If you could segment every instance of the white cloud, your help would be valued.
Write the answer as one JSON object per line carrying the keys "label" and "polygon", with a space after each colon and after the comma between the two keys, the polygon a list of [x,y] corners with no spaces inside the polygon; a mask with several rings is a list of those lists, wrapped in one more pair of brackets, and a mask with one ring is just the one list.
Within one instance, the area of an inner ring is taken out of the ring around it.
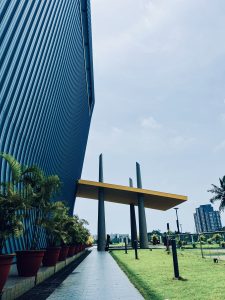
{"label": "white cloud", "polygon": [[223,140],[223,141],[219,143],[219,144],[215,146],[214,151],[216,152],[220,151],[225,150],[225,140]]}
{"label": "white cloud", "polygon": [[222,114],[221,115],[221,120],[225,122],[225,113],[224,113]]}
{"label": "white cloud", "polygon": [[151,116],[147,118],[143,118],[141,121],[141,126],[145,128],[158,129],[162,127],[163,126],[152,117]]}
{"label": "white cloud", "polygon": [[[142,180],[153,187],[155,182],[156,189],[172,191],[187,194],[199,199],[198,203],[190,203],[190,209],[181,208],[186,214],[181,221],[188,229],[193,208],[207,201],[207,186],[224,171],[225,158],[223,154],[225,145],[224,136],[224,89],[225,67],[224,55],[225,49],[225,1],[221,0],[140,0],[94,0],[92,4],[92,16],[94,67],[96,100],[84,167],[85,177],[94,179],[97,174],[99,153],[104,152],[106,174],[108,182],[127,183],[127,177],[135,173],[134,166],[136,160],[140,161],[146,173]],[[118,224],[118,231],[125,231],[130,229],[121,220]],[[107,230],[116,230],[115,221],[111,218],[112,223]],[[159,219],[163,229],[166,221],[161,213]],[[114,214],[123,217],[118,210]],[[151,223],[154,229],[155,224],[151,217]]]}
{"label": "white cloud", "polygon": [[179,135],[180,136],[176,136],[172,137],[169,139],[170,147],[173,148],[177,149],[178,147],[181,151],[181,149],[184,149],[194,144],[192,143],[195,143],[196,139],[193,137],[187,137]]}
{"label": "white cloud", "polygon": [[119,128],[117,127],[112,127],[112,134],[116,136],[121,135],[123,131]]}

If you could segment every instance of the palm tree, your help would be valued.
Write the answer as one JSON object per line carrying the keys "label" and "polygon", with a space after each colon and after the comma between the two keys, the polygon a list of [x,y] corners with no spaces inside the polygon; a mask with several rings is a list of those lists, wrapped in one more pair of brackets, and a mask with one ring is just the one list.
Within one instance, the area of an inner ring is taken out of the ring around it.
{"label": "palm tree", "polygon": [[[59,177],[56,175],[45,176],[44,172],[40,168],[35,165],[30,166],[26,166],[19,163],[14,157],[9,154],[0,152],[0,157],[4,158],[9,165],[11,170],[13,186],[18,186],[18,190],[23,198],[25,207],[24,210],[24,235],[26,248],[36,249],[38,245],[38,241],[42,230],[40,225],[43,217],[43,209],[48,205],[50,200],[59,192],[61,184]],[[29,238],[28,236],[30,231],[32,231],[30,242],[30,247],[29,244]],[[19,190],[19,187],[23,188]]]}
{"label": "palm tree", "polygon": [[222,177],[224,178],[219,178],[220,183],[220,187],[216,186],[217,185],[212,184],[213,188],[207,191],[215,194],[210,200],[211,203],[213,203],[218,200],[220,201],[219,212],[224,211],[225,207],[225,176]]}

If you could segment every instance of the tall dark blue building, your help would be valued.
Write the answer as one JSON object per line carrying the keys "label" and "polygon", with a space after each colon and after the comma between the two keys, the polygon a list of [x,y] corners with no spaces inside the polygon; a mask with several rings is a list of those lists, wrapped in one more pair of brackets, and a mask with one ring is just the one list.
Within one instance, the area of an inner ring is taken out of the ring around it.
{"label": "tall dark blue building", "polygon": [[[59,199],[68,201],[71,211],[73,211],[75,187],[75,181],[80,178],[81,174],[94,102],[94,94],[91,25],[90,0],[56,0],[52,1],[22,0],[0,0],[1,39],[0,108],[0,151],[10,153],[20,162],[28,165],[37,164],[48,174],[58,174],[63,183],[62,193]],[[1,181],[8,181],[10,176],[8,166],[4,161],[0,161],[1,169]]]}
{"label": "tall dark blue building", "polygon": [[212,208],[211,204],[206,204],[208,205],[200,205],[199,208],[196,208],[196,213],[194,213],[194,218],[195,222],[196,230],[197,233],[206,232],[210,232],[217,231],[222,229],[222,225],[219,211],[214,211],[213,206]]}

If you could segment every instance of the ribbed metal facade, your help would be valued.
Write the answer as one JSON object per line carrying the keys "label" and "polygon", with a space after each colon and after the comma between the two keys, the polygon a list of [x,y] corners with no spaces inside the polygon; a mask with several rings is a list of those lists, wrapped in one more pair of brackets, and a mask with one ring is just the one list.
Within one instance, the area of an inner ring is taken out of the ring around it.
{"label": "ribbed metal facade", "polygon": [[[42,168],[48,174],[58,174],[63,182],[62,193],[60,199],[68,201],[72,212],[74,203],[75,181],[80,178],[85,152],[92,112],[94,104],[94,94],[91,31],[90,4],[88,0],[51,0],[47,1],[27,0],[0,0],[0,10],[1,32],[0,41],[1,47],[0,100],[0,151],[9,153],[22,163],[27,165],[36,164]],[[0,161],[1,171],[1,181],[8,181],[10,175],[8,167],[4,161]]]}

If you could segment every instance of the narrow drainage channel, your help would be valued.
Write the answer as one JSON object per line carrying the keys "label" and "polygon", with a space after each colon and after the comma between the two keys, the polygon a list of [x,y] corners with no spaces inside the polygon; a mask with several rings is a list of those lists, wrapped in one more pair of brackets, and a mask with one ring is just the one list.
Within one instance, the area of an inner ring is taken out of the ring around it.
{"label": "narrow drainage channel", "polygon": [[16,299],[17,300],[31,300],[29,299],[36,300],[43,300],[47,299],[62,282],[74,271],[77,267],[91,252],[92,251],[85,251],[85,253],[73,262],[55,274],[38,285],[34,287]]}

